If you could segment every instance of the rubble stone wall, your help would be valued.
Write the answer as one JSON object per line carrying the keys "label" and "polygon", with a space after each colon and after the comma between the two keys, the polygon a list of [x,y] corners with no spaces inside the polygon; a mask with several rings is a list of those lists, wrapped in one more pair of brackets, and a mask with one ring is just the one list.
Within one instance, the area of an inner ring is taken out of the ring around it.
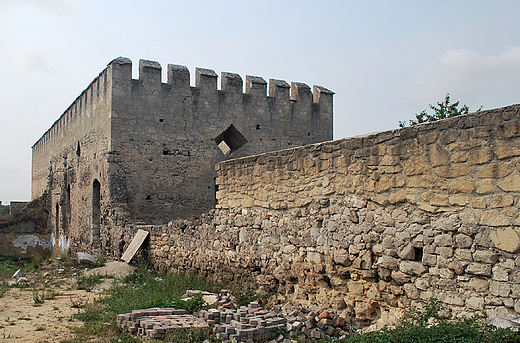
{"label": "rubble stone wall", "polygon": [[28,203],[25,203],[25,207],[18,207],[17,213],[13,214],[0,216],[0,255],[7,256],[14,255],[47,257],[51,255],[51,242],[53,238],[47,224],[48,217],[47,214],[47,196],[45,195],[40,198]]}
{"label": "rubble stone wall", "polygon": [[[237,278],[251,277],[264,288],[277,291],[285,298],[346,311],[362,323],[390,323],[410,306],[422,306],[434,297],[444,303],[453,315],[460,316],[485,310],[490,317],[502,317],[520,314],[520,221],[518,207],[520,191],[520,105],[515,105],[407,128],[318,144],[222,162],[217,165],[217,208],[193,221],[174,221],[164,226],[147,227],[151,233],[148,251],[157,266],[172,269],[194,269],[209,274],[222,272]],[[132,229],[126,233],[130,239]]]}

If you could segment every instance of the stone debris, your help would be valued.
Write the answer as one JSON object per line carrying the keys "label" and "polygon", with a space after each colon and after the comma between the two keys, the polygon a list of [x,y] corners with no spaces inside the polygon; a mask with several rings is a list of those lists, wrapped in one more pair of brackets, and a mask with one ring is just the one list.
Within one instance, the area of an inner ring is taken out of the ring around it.
{"label": "stone debris", "polygon": [[117,324],[123,331],[126,327],[131,334],[158,338],[178,328],[201,327],[208,327],[212,326],[217,338],[225,341],[270,340],[280,341],[285,340],[283,336],[280,337],[279,331],[284,330],[292,337],[308,337],[316,339],[328,339],[332,337],[347,338],[351,330],[349,317],[345,316],[334,316],[333,312],[316,310],[313,306],[305,307],[294,307],[288,303],[282,307],[277,306],[271,311],[264,309],[255,301],[246,306],[242,306],[237,309],[218,309],[214,308],[200,311],[197,317],[186,314],[186,310],[176,310],[172,308],[156,308],[145,310],[137,310],[130,313],[118,315]]}
{"label": "stone debris", "polygon": [[217,307],[220,309],[233,308],[237,308],[236,299],[228,290],[223,289],[219,294],[216,294],[205,291],[197,290],[187,290],[185,294],[180,298],[185,301],[191,300],[194,295],[198,294],[202,294],[202,298],[208,306]]}
{"label": "stone debris", "polygon": [[520,326],[520,316],[515,317],[495,318],[487,318],[486,320],[487,324],[492,325],[498,328],[508,329],[509,328],[514,328],[518,330]]}
{"label": "stone debris", "polygon": [[97,261],[97,257],[94,257],[93,255],[83,252],[79,252],[77,253],[78,263],[81,264],[95,264]]}
{"label": "stone debris", "polygon": [[17,278],[21,276],[21,269],[19,269],[13,274],[13,278]]}

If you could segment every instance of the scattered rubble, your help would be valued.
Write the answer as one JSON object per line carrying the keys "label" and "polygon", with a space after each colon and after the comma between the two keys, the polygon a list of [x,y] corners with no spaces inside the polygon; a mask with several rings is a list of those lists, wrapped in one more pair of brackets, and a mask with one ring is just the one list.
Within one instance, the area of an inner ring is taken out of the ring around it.
{"label": "scattered rubble", "polygon": [[79,264],[90,264],[88,265],[95,264],[97,261],[97,257],[94,257],[93,255],[83,252],[78,252],[77,255],[78,260]]}
{"label": "scattered rubble", "polygon": [[520,328],[520,316],[516,317],[494,318],[487,318],[486,320],[487,324],[492,325],[498,328],[508,329],[509,328],[513,328],[517,330]]}
{"label": "scattered rubble", "polygon": [[[118,315],[117,325],[122,329],[127,328],[129,332],[135,335],[140,335],[158,338],[178,328],[197,327],[213,327],[213,331],[219,340],[227,341],[241,341],[262,339],[266,340],[277,339],[280,335],[280,330],[288,333],[290,337],[308,337],[316,339],[327,339],[332,337],[347,338],[353,329],[348,316],[341,314],[336,317],[332,311],[321,311],[312,306],[306,307],[296,307],[288,303],[282,307],[276,306],[271,311],[263,308],[255,301],[246,306],[242,306],[237,309],[220,307],[199,311],[198,318],[186,314],[186,310],[178,310],[171,308],[156,308],[145,310],[136,310],[131,313]],[[199,293],[221,299],[223,294],[231,295],[226,291],[218,295],[200,291],[188,291],[183,298],[187,298]]]}

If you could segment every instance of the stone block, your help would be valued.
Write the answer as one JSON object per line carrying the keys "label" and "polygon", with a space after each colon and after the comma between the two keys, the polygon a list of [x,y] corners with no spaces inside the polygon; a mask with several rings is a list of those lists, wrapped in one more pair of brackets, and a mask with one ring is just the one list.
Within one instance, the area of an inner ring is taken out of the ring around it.
{"label": "stone block", "polygon": [[460,178],[452,180],[449,184],[448,189],[449,193],[460,194],[471,194],[475,188],[472,181],[466,179]]}
{"label": "stone block", "polygon": [[418,276],[424,274],[427,270],[422,263],[413,261],[401,261],[399,268],[400,271],[408,275],[414,275]]}
{"label": "stone block", "polygon": [[476,292],[482,293],[486,293],[488,291],[489,287],[489,281],[480,278],[474,277],[467,283],[468,287]]}
{"label": "stone block", "polygon": [[430,204],[433,206],[439,207],[444,206],[448,206],[449,204],[449,195],[447,194],[436,193],[432,193],[430,197]]}
{"label": "stone block", "polygon": [[486,148],[479,148],[481,149],[477,149],[469,151],[468,155],[468,159],[467,161],[469,165],[478,165],[486,163],[490,161],[492,157],[492,154],[490,150]]}
{"label": "stone block", "polygon": [[396,259],[390,256],[384,255],[379,258],[378,263],[381,267],[392,270],[397,270],[399,267],[399,261]]}
{"label": "stone block", "polygon": [[394,281],[399,285],[402,285],[410,281],[411,277],[408,275],[400,271],[392,271],[391,276]]}
{"label": "stone block", "polygon": [[473,262],[471,264],[470,262],[466,268],[466,273],[474,275],[490,277],[492,274],[492,267],[490,264],[486,264]]}
{"label": "stone block", "polygon": [[437,144],[431,144],[429,147],[429,155],[430,163],[433,167],[449,165],[450,159],[450,153],[447,151],[443,149]]}
{"label": "stone block", "polygon": [[453,238],[451,234],[441,234],[443,235],[439,235],[434,238],[435,244],[438,246],[446,247],[450,247],[453,246]]}
{"label": "stone block", "polygon": [[450,195],[449,198],[449,205],[462,206],[466,206],[470,201],[470,197],[466,195]]}
{"label": "stone block", "polygon": [[486,198],[482,197],[477,197],[472,199],[472,207],[476,209],[485,209],[486,207]]}
{"label": "stone block", "polygon": [[490,238],[494,244],[496,248],[511,253],[516,253],[520,251],[520,238],[517,232],[513,228],[509,227],[504,229],[500,228],[495,230],[490,233]]}
{"label": "stone block", "polygon": [[439,176],[441,177],[448,178],[454,178],[466,175],[469,173],[469,168],[465,165],[454,165],[456,166],[442,167],[438,167],[434,169],[434,173]]}
{"label": "stone block", "polygon": [[463,248],[469,248],[471,247],[473,243],[473,239],[471,237],[464,234],[459,234],[455,236],[455,242],[458,247]]}
{"label": "stone block", "polygon": [[520,175],[512,175],[507,177],[503,180],[498,182],[497,186],[504,191],[509,192],[520,192]]}
{"label": "stone block", "polygon": [[489,203],[488,207],[492,209],[495,208],[501,208],[509,206],[512,206],[514,202],[514,197],[509,194],[502,195],[500,194],[496,194],[493,198],[491,202]]}
{"label": "stone block", "polygon": [[480,297],[471,297],[467,299],[466,298],[465,304],[467,308],[479,311],[482,311],[484,308],[484,298]]}
{"label": "stone block", "polygon": [[493,281],[491,281],[489,285],[489,290],[492,295],[502,297],[508,297],[510,294],[511,288],[509,284],[505,282]]}
{"label": "stone block", "polygon": [[510,224],[511,220],[510,218],[504,215],[504,214],[497,210],[492,210],[488,211],[485,211],[480,214],[480,218],[479,221],[480,225],[493,226],[507,226]]}
{"label": "stone block", "polygon": [[492,179],[503,178],[510,174],[512,172],[511,171],[508,166],[504,164],[500,164],[496,163],[497,164],[492,164],[488,166],[484,167],[478,172],[478,176],[482,178],[490,178]]}
{"label": "stone block", "polygon": [[404,167],[403,171],[405,175],[410,176],[423,174],[430,173],[430,168],[428,164],[423,157],[413,157],[406,161],[405,161],[403,165]]}
{"label": "stone block", "polygon": [[476,192],[476,193],[481,194],[486,194],[491,193],[494,189],[493,180],[491,179],[484,179],[482,180],[478,180],[475,182]]}
{"label": "stone block", "polygon": [[424,265],[433,266],[437,265],[437,257],[436,255],[428,254],[424,254],[422,260],[422,262]]}
{"label": "stone block", "polygon": [[492,264],[496,263],[498,260],[498,255],[492,251],[490,250],[478,250],[473,253],[473,261],[478,262]]}
{"label": "stone block", "polygon": [[451,156],[451,163],[463,163],[467,161],[467,153],[465,152],[459,152],[461,153],[456,153]]}
{"label": "stone block", "polygon": [[514,147],[509,144],[505,143],[498,143],[494,148],[494,152],[498,159],[503,159],[518,156],[520,156],[520,149]]}

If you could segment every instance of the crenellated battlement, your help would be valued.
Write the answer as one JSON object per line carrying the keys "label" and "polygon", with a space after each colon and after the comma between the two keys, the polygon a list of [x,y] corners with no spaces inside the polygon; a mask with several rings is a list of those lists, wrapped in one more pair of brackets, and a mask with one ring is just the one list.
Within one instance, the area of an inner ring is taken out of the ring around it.
{"label": "crenellated battlement", "polygon": [[[185,89],[189,86],[190,72],[187,66],[171,64],[167,64],[167,82],[162,84],[162,67],[159,62],[148,60],[139,60],[139,79],[132,79],[132,62],[129,58],[120,57],[110,62],[109,65],[112,69],[112,77],[120,80],[137,81],[147,84],[154,84],[158,87],[161,85],[169,85],[176,89]],[[292,82],[290,86],[285,80],[273,79],[269,79],[269,91],[267,95],[267,83],[262,77],[256,76],[246,75],[245,94],[251,94],[257,96],[266,96],[274,98],[282,98],[297,101],[299,100],[306,101],[310,94],[312,102],[319,103],[321,97],[325,95],[330,97],[335,93],[323,87],[314,85],[312,93],[310,88],[307,84],[299,82]],[[212,92],[217,92],[218,78],[218,74],[213,69],[199,68],[195,68],[195,84],[194,88],[204,89]],[[239,74],[228,72],[221,72],[221,76],[220,91],[224,92],[239,93],[243,93],[243,79]]]}
{"label": "crenellated battlement", "polygon": [[[161,120],[162,125],[154,129],[175,132],[189,140],[193,139],[203,141],[217,137],[232,124],[247,139],[276,141],[282,139],[291,144],[302,145],[332,139],[333,92],[321,86],[316,85],[312,88],[301,82],[293,82],[289,85],[285,80],[271,78],[267,83],[263,77],[246,75],[245,80],[238,74],[230,72],[220,72],[220,90],[218,84],[219,75],[213,69],[195,68],[195,86],[190,85],[191,73],[186,66],[171,64],[167,64],[166,83],[162,82],[162,67],[157,61],[139,60],[139,72],[138,79],[132,79],[132,61],[127,58],[120,57],[109,63],[114,91],[113,101],[120,104],[138,100],[142,106],[131,109],[127,106],[112,108],[112,119],[117,120],[132,120],[146,122]],[[132,134],[138,134],[139,128],[135,129]]]}

